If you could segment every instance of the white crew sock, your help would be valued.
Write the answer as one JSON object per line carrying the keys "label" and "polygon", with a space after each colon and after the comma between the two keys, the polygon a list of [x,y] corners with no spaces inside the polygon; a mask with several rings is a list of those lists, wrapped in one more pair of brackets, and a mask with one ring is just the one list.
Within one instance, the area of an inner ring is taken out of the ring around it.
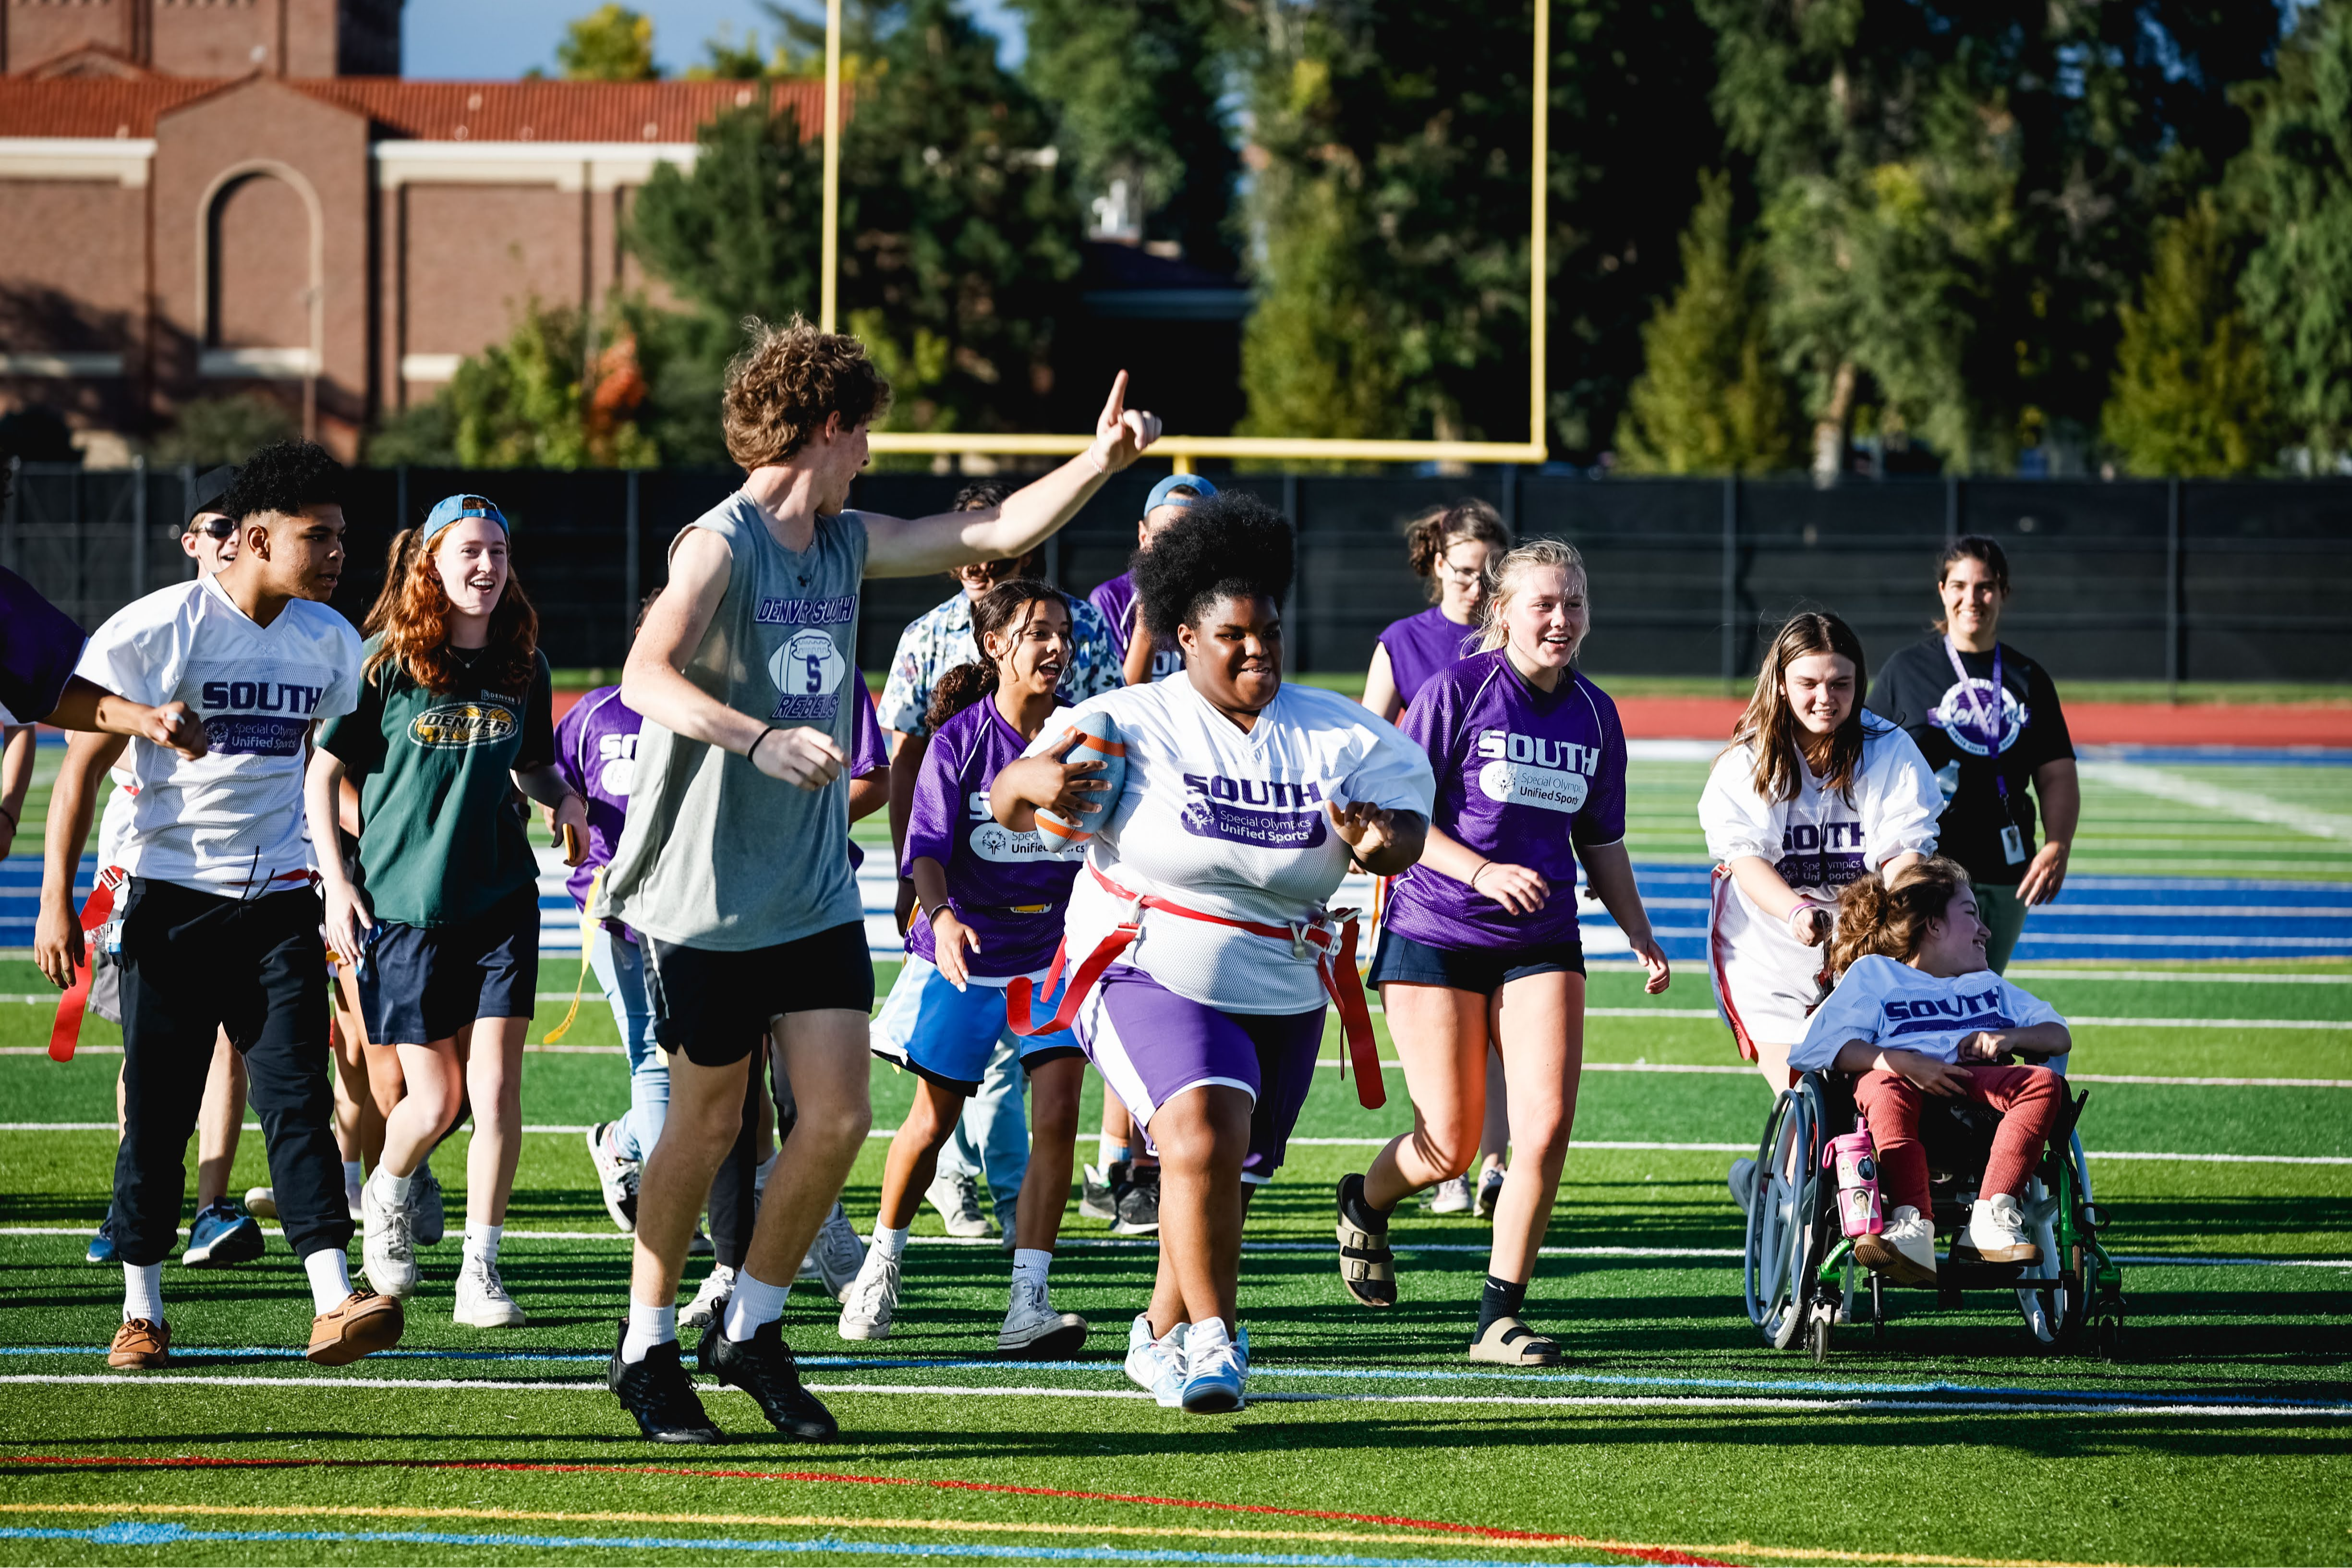
{"label": "white crew sock", "polygon": [[772,1285],[740,1269],[728,1300],[724,1323],[725,1337],[739,1342],[749,1340],[763,1325],[782,1318],[790,1289],[789,1279],[782,1285]]}
{"label": "white crew sock", "polygon": [[464,1260],[468,1266],[478,1261],[486,1266],[496,1264],[503,1231],[503,1226],[478,1225],[469,1222],[466,1227],[464,1244]]}
{"label": "white crew sock", "polygon": [[631,1364],[641,1363],[653,1347],[676,1341],[677,1309],[674,1303],[656,1306],[643,1304],[631,1300],[628,1322],[621,1348],[623,1363]]}
{"label": "white crew sock", "polygon": [[[381,1182],[391,1202],[396,1205],[405,1205],[416,1177],[415,1173],[405,1177],[394,1175],[380,1165],[375,1179]],[[418,1169],[420,1173],[423,1169],[421,1164]]]}
{"label": "white crew sock", "polygon": [[1045,1288],[1053,1254],[1046,1249],[1016,1248],[1013,1253],[1013,1283],[1016,1290],[1025,1281],[1033,1281],[1042,1292]]}
{"label": "white crew sock", "polygon": [[333,1310],[352,1294],[347,1255],[343,1250],[331,1247],[321,1248],[305,1256],[302,1260],[313,1296],[315,1312],[322,1315]]}
{"label": "white crew sock", "polygon": [[1098,1157],[1101,1168],[1106,1173],[1113,1163],[1129,1160],[1130,1156],[1130,1147],[1128,1143],[1117,1142],[1108,1134],[1101,1134],[1098,1138]]}
{"label": "white crew sock", "polygon": [[761,1196],[777,1161],[781,1150],[772,1150],[765,1159],[756,1167],[754,1174],[755,1196]]}
{"label": "white crew sock", "polygon": [[363,1180],[362,1161],[352,1160],[342,1162],[344,1184],[347,1192],[358,1190]]}
{"label": "white crew sock", "polygon": [[140,1318],[158,1324],[164,1321],[161,1292],[162,1264],[137,1266],[127,1264],[122,1265],[124,1283],[123,1321]]}
{"label": "white crew sock", "polygon": [[902,1257],[908,1243],[910,1227],[892,1229],[879,1226],[878,1219],[870,1238],[870,1246],[885,1258],[894,1260]]}

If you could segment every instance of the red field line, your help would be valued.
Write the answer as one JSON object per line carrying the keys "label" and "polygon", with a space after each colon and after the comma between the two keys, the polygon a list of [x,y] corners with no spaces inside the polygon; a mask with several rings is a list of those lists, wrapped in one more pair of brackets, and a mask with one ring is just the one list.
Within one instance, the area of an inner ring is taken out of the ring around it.
{"label": "red field line", "polygon": [[0,1466],[110,1467],[170,1469],[322,1468],[385,1468],[629,1476],[638,1475],[923,1488],[1391,1526],[1525,1543],[1589,1547],[1661,1564],[1692,1565],[1696,1568],[1737,1568],[1730,1564],[1663,1545],[1611,1542],[1573,1534],[1532,1531],[1397,1516],[1034,1487],[950,1479],[907,1478],[810,1471],[762,1471],[678,1467],[591,1465],[535,1462],[260,1458],[228,1458],[197,1456],[171,1458],[28,1455],[0,1458]]}

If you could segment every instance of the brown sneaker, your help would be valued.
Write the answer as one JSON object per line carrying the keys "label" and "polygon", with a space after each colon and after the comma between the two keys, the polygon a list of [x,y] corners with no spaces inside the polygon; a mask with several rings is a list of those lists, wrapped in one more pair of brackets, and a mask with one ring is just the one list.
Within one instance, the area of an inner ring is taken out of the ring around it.
{"label": "brown sneaker", "polygon": [[170,1357],[170,1331],[167,1323],[142,1319],[133,1319],[122,1322],[111,1343],[108,1358],[109,1366],[121,1369],[156,1369],[168,1365]]}
{"label": "brown sneaker", "polygon": [[317,1365],[341,1366],[399,1343],[404,1329],[404,1314],[400,1301],[393,1297],[356,1289],[332,1310],[316,1316],[306,1358]]}

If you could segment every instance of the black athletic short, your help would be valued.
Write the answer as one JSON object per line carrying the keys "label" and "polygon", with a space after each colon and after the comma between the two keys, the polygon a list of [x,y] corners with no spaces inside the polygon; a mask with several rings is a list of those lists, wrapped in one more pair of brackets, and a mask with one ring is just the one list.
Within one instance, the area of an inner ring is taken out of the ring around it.
{"label": "black athletic short", "polygon": [[862,921],[844,923],[796,941],[751,950],[724,951],[647,939],[647,985],[657,1040],[666,1051],[681,1051],[698,1066],[724,1067],[743,1060],[766,1035],[772,1018],[795,1013],[839,1009],[871,1015],[875,994],[874,971]]}
{"label": "black athletic short", "polygon": [[380,921],[370,930],[357,978],[368,1039],[373,1043],[422,1045],[450,1038],[478,1018],[530,1017],[534,1012],[539,961],[540,925],[536,886],[526,886],[473,921],[456,926],[424,928]]}
{"label": "black athletic short", "polygon": [[1367,983],[1372,988],[1390,982],[1440,986],[1491,996],[1510,981],[1549,973],[1587,973],[1580,942],[1574,941],[1515,948],[1447,950],[1421,942],[1386,928]]}

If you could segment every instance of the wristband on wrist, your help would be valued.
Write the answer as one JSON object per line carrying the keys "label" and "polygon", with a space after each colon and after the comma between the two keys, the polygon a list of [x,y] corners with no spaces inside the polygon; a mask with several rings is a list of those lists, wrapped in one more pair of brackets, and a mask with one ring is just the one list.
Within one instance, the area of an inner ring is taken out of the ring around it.
{"label": "wristband on wrist", "polygon": [[755,740],[744,754],[745,760],[751,763],[756,767],[756,753],[761,744],[771,736],[781,732],[777,727],[772,725],[764,729],[762,734]]}
{"label": "wristband on wrist", "polygon": [[1492,865],[1493,861],[1489,859],[1481,861],[1480,866],[1475,868],[1468,879],[1466,884],[1472,890],[1475,889],[1477,877]]}

